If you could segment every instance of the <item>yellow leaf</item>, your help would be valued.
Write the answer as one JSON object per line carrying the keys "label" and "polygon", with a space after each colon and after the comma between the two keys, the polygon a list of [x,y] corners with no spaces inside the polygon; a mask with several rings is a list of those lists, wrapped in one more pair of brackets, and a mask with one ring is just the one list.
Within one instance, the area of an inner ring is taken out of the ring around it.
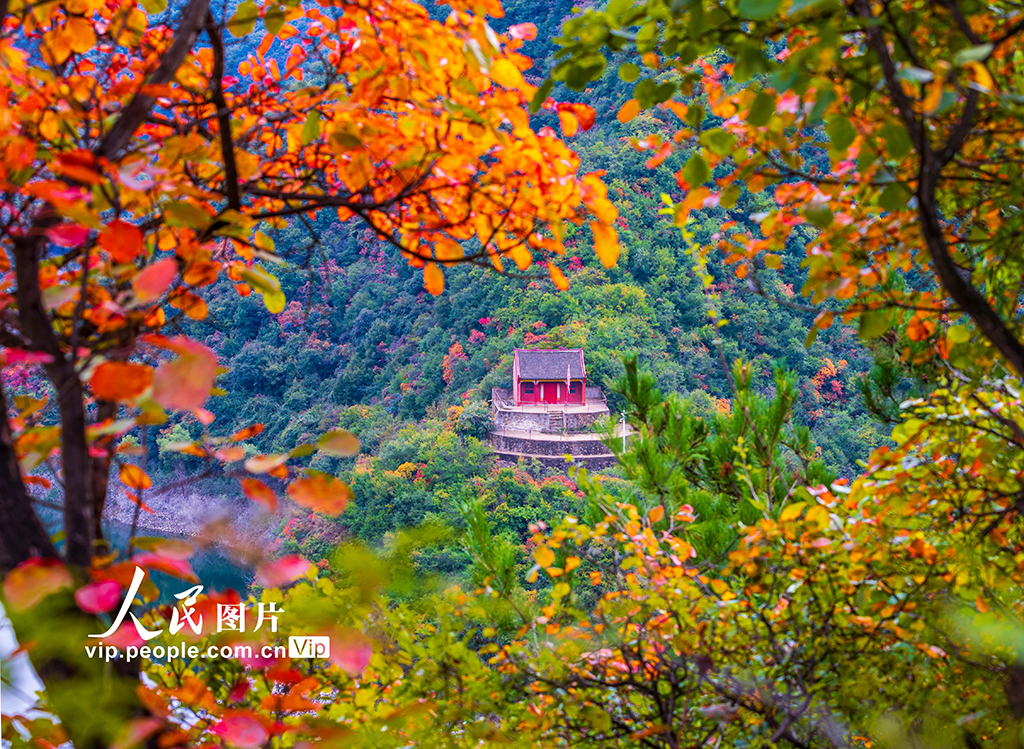
{"label": "yellow leaf", "polygon": [[661,521],[664,516],[665,511],[663,506],[660,505],[651,509],[648,515],[651,523],[656,523]]}
{"label": "yellow leaf", "polygon": [[563,134],[566,137],[572,137],[577,133],[579,124],[577,119],[571,112],[559,110],[558,115]]}
{"label": "yellow leaf", "polygon": [[594,239],[594,249],[605,268],[612,268],[616,263],[620,253],[620,248],[616,230],[610,226],[596,222],[590,223]]}
{"label": "yellow leaf", "polygon": [[71,50],[78,53],[85,53],[92,49],[96,43],[96,38],[92,22],[85,18],[72,16],[68,20],[66,26],[66,33]]}
{"label": "yellow leaf", "polygon": [[517,89],[521,90],[527,87],[521,73],[512,62],[506,59],[498,59],[493,65],[491,69],[491,77],[494,82],[506,89]]}
{"label": "yellow leaf", "polygon": [[634,99],[630,99],[622,106],[618,112],[617,117],[620,123],[626,123],[632,120],[638,115],[641,110],[638,100]]}
{"label": "yellow leaf", "polygon": [[936,75],[930,83],[925,97],[923,101],[923,107],[925,114],[930,115],[935,113],[938,109],[940,105],[944,89],[944,77]]}
{"label": "yellow leaf", "polygon": [[346,430],[341,429],[337,429],[326,433],[318,440],[317,444],[320,451],[332,455],[342,457],[350,457],[359,453],[360,449],[360,442],[357,436]]}
{"label": "yellow leaf", "polygon": [[710,587],[717,593],[721,595],[726,593],[728,590],[728,585],[722,580],[718,579],[710,580]]}
{"label": "yellow leaf", "polygon": [[555,562],[555,555],[553,551],[546,546],[538,546],[533,553],[534,560],[542,567],[549,567]]}
{"label": "yellow leaf", "polygon": [[974,76],[974,81],[977,86],[983,89],[988,93],[996,93],[996,87],[993,79],[991,75],[984,64],[975,60],[967,62],[964,66],[970,69]]}
{"label": "yellow leaf", "polygon": [[444,277],[443,272],[437,264],[431,262],[424,265],[424,286],[427,291],[436,297],[444,291]]}
{"label": "yellow leaf", "polygon": [[59,121],[57,116],[52,110],[45,110],[38,127],[39,133],[47,140],[52,141],[57,139],[59,135]]}
{"label": "yellow leaf", "polygon": [[819,529],[826,529],[830,524],[831,520],[827,509],[819,505],[814,505],[807,513],[805,517],[805,522],[811,523],[815,523]]}
{"label": "yellow leaf", "polygon": [[567,558],[564,569],[567,574],[581,565],[581,561],[578,557],[572,556]]}
{"label": "yellow leaf", "polygon": [[464,255],[463,247],[458,243],[452,240],[445,238],[437,240],[434,244],[434,256],[441,262],[449,263],[462,259]]}
{"label": "yellow leaf", "polygon": [[797,502],[786,507],[782,512],[779,518],[780,522],[788,522],[794,520],[800,516],[807,503],[801,502]]}
{"label": "yellow leaf", "polygon": [[509,250],[509,254],[519,270],[524,271],[532,264],[533,258],[529,250],[521,244],[517,244]]}

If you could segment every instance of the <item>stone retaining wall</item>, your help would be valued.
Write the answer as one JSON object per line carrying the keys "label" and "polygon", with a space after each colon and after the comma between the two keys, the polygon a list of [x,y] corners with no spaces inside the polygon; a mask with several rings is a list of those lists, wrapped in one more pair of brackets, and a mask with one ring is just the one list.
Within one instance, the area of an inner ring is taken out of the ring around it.
{"label": "stone retaining wall", "polygon": [[[530,413],[514,411],[494,411],[494,428],[505,430],[545,432],[552,433],[556,431],[551,428],[550,413]],[[587,432],[590,428],[603,414],[590,413],[565,413],[564,418],[566,432]]]}
{"label": "stone retaining wall", "polygon": [[570,441],[548,440],[536,440],[525,437],[516,437],[505,435],[491,434],[491,443],[496,453],[504,453],[521,454],[535,456],[560,456],[568,454],[575,456],[608,456],[612,454],[595,434],[593,440],[576,440]]}

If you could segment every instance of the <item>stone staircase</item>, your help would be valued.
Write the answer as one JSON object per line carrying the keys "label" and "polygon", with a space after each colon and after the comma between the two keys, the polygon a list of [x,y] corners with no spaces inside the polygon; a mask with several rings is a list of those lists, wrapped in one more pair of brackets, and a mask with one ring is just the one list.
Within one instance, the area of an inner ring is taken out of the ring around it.
{"label": "stone staircase", "polygon": [[549,431],[554,432],[565,432],[565,417],[564,412],[558,411],[553,411],[549,413]]}

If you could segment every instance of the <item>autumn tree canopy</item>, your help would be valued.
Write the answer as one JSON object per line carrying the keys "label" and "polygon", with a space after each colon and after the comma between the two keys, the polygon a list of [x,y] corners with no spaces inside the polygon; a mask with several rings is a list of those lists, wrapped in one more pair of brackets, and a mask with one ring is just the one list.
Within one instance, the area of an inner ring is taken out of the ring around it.
{"label": "autumn tree canopy", "polygon": [[[535,30],[524,25],[499,38],[487,23],[487,14],[501,15],[500,4],[455,4],[443,22],[413,2],[315,4],[242,2],[228,17],[206,0],[168,8],[166,3],[86,2],[5,3],[0,11],[0,89],[5,93],[0,162],[3,225],[0,229],[0,340],[3,364],[39,363],[52,387],[48,400],[0,395],[0,559],[5,570],[29,563],[12,589],[34,584],[41,559],[64,560],[82,583],[87,573],[121,581],[128,562],[109,555],[100,524],[112,469],[140,509],[153,482],[124,437],[165,421],[169,412],[193,413],[207,428],[201,440],[175,446],[236,477],[247,496],[273,509],[278,496],[262,476],[283,480],[293,502],[325,513],[340,513],[352,493],[340,479],[296,465],[309,454],[350,455],[359,445],[337,430],[288,453],[247,457],[243,445],[263,428],[257,423],[230,435],[219,433],[204,405],[216,388],[219,364],[210,348],[177,332],[179,321],[207,319],[203,289],[227,277],[242,297],[257,292],[270,312],[281,312],[286,301],[272,269],[276,263],[302,263],[319,241],[311,221],[326,209],[340,221],[361,221],[423,271],[423,286],[434,295],[443,291],[445,265],[476,262],[506,273],[542,261],[556,286],[567,285],[558,265],[565,222],[589,223],[601,259],[610,266],[617,258],[616,215],[598,175],[579,173],[579,159],[553,132],[533,132],[525,105],[534,93],[521,74],[532,62],[516,51]],[[63,540],[57,549],[33,509],[32,487],[57,488],[63,515]],[[65,727],[77,744],[111,737],[119,722],[69,711]],[[267,232],[292,223],[309,227],[309,246],[277,249]],[[592,126],[594,110],[576,103],[559,109],[566,134]],[[36,667],[45,678],[68,671],[67,653],[42,647]],[[60,713],[78,698],[57,688],[51,696]]]}

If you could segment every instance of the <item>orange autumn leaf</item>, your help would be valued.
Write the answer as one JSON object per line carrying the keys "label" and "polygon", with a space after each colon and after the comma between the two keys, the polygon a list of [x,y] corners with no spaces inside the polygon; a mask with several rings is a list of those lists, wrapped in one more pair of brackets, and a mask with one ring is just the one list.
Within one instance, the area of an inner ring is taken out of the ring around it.
{"label": "orange autumn leaf", "polygon": [[90,385],[94,394],[99,400],[116,401],[130,400],[136,398],[148,389],[152,383],[153,377],[153,370],[148,366],[134,363],[112,362],[104,362],[95,369],[90,380]]}
{"label": "orange autumn leaf", "polygon": [[230,441],[241,441],[246,440],[261,433],[265,427],[263,424],[256,423],[244,428],[231,435]]}
{"label": "orange autumn leaf", "polygon": [[288,496],[299,505],[306,507],[325,514],[334,515],[340,514],[345,508],[353,496],[351,489],[347,484],[336,478],[327,474],[316,472],[308,476],[297,479],[290,484],[287,489]]}
{"label": "orange autumn leaf", "polygon": [[629,122],[635,118],[641,111],[640,103],[635,99],[630,99],[620,108],[617,114],[617,118],[619,122],[624,124]]}
{"label": "orange autumn leaf", "polygon": [[152,487],[152,481],[149,475],[139,467],[132,464],[122,464],[119,468],[119,478],[124,485],[135,490],[146,489]]}
{"label": "orange autumn leaf", "polygon": [[261,505],[271,512],[276,512],[278,504],[276,493],[266,484],[261,480],[253,478],[244,478],[240,480],[242,489],[248,498]]}
{"label": "orange autumn leaf", "polygon": [[553,263],[548,262],[548,266],[549,274],[553,282],[557,288],[564,291],[568,289],[569,283],[563,272]]}
{"label": "orange autumn leaf", "polygon": [[3,592],[6,603],[16,612],[26,611],[34,606],[50,595],[73,585],[73,580],[67,569],[59,560],[32,558],[22,563],[7,575],[3,583]]}
{"label": "orange autumn leaf", "polygon": [[120,220],[115,220],[105,227],[100,233],[98,238],[99,246],[110,254],[115,263],[123,264],[131,262],[136,258],[145,254],[144,236],[139,228],[127,222]]}
{"label": "orange autumn leaf", "polygon": [[617,261],[620,253],[620,247],[616,230],[612,227],[598,222],[590,222],[594,240],[594,249],[604,267],[609,268],[613,267]]}
{"label": "orange autumn leaf", "polygon": [[444,289],[444,276],[443,272],[439,266],[433,262],[425,263],[424,270],[424,288],[431,294],[435,296],[440,295]]}
{"label": "orange autumn leaf", "polygon": [[200,343],[178,336],[172,342],[178,353],[177,359],[163,362],[154,374],[153,385],[153,397],[162,407],[190,411],[201,407],[208,398],[213,385],[217,369],[217,359],[212,351]]}

